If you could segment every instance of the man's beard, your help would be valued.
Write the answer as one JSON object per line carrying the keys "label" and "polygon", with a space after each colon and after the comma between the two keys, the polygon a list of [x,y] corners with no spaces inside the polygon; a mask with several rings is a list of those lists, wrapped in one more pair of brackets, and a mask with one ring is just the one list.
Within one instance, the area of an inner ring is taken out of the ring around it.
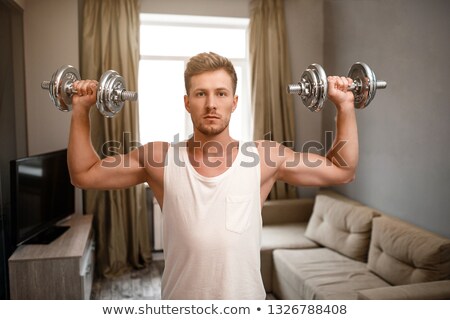
{"label": "man's beard", "polygon": [[210,125],[203,123],[205,122],[200,122],[196,127],[198,131],[206,136],[215,136],[221,133],[227,129],[229,125],[229,118],[228,121],[221,122],[221,126],[215,125]]}

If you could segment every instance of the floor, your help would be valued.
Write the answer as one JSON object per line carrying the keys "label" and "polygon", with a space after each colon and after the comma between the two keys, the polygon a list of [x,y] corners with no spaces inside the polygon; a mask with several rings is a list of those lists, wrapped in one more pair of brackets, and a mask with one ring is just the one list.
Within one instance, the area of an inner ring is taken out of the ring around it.
{"label": "floor", "polygon": [[[91,294],[91,300],[161,300],[161,279],[164,267],[164,260],[153,260],[151,264],[147,268],[140,270],[136,270],[122,276],[112,279],[98,278],[94,279]],[[274,295],[268,294],[266,299],[270,300],[275,299]]]}
{"label": "floor", "polygon": [[135,270],[129,273],[113,279],[98,278],[94,279],[91,294],[91,300],[157,300],[161,299],[161,279],[164,266],[164,261],[160,260],[155,260],[147,268],[139,270]]}

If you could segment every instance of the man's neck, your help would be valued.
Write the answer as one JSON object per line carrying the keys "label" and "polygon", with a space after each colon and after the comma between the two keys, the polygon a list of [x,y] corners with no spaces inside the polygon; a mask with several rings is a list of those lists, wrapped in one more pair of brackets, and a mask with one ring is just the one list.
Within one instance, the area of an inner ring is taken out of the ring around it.
{"label": "man's neck", "polygon": [[208,136],[201,133],[194,133],[193,137],[188,140],[188,147],[189,153],[194,154],[201,157],[205,155],[209,155],[213,154],[218,157],[222,157],[228,155],[231,150],[239,145],[238,141],[234,140],[228,133],[222,132],[221,134],[212,136]]}

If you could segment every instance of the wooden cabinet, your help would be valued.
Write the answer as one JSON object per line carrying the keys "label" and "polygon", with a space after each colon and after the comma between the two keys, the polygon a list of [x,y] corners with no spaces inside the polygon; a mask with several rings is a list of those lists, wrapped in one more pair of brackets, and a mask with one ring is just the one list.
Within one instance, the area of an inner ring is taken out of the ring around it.
{"label": "wooden cabinet", "polygon": [[94,271],[94,242],[92,226],[92,215],[73,215],[69,220],[63,224],[71,226],[65,233],[51,243],[44,245],[21,245],[9,259],[10,299],[89,299],[91,290]]}

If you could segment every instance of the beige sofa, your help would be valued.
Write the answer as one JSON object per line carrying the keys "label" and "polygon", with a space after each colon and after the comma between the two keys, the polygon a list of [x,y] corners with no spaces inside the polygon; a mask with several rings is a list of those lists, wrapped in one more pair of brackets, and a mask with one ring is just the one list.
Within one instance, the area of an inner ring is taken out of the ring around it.
{"label": "beige sofa", "polygon": [[331,191],[320,191],[315,199],[303,199],[267,201],[263,208],[263,225],[261,259],[261,270],[266,291],[280,299],[450,299],[450,240],[389,216]]}

